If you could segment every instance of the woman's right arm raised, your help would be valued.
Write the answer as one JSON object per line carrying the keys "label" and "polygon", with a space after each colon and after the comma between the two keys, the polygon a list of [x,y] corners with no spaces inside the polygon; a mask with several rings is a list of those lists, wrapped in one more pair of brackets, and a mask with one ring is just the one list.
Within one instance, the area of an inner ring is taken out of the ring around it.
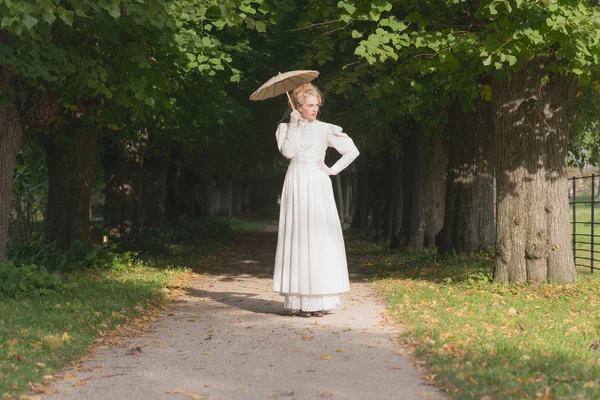
{"label": "woman's right arm raised", "polygon": [[281,123],[278,127],[276,134],[276,137],[279,151],[287,158],[289,159],[293,158],[296,153],[297,149],[296,133],[298,125],[298,117],[300,114],[295,110],[290,117],[290,123]]}
{"label": "woman's right arm raised", "polygon": [[287,158],[290,159],[295,155],[297,148],[295,144],[295,140],[294,129],[290,127],[288,123],[281,123],[278,128],[276,134],[277,142],[279,151]]}

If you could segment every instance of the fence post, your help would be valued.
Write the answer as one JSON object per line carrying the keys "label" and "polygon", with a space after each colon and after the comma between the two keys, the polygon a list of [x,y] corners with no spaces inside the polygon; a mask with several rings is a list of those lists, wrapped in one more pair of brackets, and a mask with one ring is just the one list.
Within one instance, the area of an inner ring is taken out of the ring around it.
{"label": "fence post", "polygon": [[591,237],[590,241],[591,245],[591,258],[590,262],[591,268],[591,273],[595,272],[594,271],[594,246],[595,242],[594,231],[594,220],[595,198],[595,174],[592,174],[591,200]]}
{"label": "fence post", "polygon": [[572,199],[571,203],[572,207],[572,233],[573,231],[572,239],[572,243],[574,262],[576,265],[576,225],[577,227],[576,220],[576,178],[575,176],[571,178],[572,180]]}

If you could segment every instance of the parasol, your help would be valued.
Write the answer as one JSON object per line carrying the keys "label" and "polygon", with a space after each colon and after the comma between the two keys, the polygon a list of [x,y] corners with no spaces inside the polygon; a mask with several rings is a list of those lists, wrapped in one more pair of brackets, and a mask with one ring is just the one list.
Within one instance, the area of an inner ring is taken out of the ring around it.
{"label": "parasol", "polygon": [[278,74],[266,82],[250,96],[250,100],[256,101],[265,99],[275,97],[281,94],[286,93],[292,109],[294,109],[291,99],[288,92],[289,91],[294,89],[303,83],[309,82],[316,78],[319,74],[319,71],[309,70],[296,70]]}

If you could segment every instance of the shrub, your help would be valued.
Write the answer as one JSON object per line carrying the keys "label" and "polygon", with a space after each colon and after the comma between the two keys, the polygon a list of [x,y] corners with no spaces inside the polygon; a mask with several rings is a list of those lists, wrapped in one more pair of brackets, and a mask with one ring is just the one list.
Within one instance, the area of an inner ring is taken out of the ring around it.
{"label": "shrub", "polygon": [[0,295],[7,297],[37,297],[41,295],[52,293],[63,289],[71,285],[64,283],[62,278],[56,273],[51,273],[44,267],[33,264],[17,265],[11,262],[0,263]]}

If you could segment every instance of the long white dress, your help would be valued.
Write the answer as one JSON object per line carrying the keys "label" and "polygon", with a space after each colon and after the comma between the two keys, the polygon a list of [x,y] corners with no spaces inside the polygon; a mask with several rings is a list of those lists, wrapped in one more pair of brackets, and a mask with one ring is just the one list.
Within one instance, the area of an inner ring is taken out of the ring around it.
{"label": "long white dress", "polygon": [[323,161],[327,147],[334,147],[342,156],[331,168],[330,174],[335,175],[345,168],[360,154],[350,137],[342,131],[341,127],[316,120],[312,121],[301,120],[293,125],[286,123],[279,124],[276,134],[278,147],[281,153],[290,160],[281,195],[278,239],[274,269],[273,290],[285,296],[284,307],[288,309],[308,311],[328,310],[340,306],[339,293],[350,290],[345,249],[341,226],[334,198],[331,179],[317,164],[318,159]]}

